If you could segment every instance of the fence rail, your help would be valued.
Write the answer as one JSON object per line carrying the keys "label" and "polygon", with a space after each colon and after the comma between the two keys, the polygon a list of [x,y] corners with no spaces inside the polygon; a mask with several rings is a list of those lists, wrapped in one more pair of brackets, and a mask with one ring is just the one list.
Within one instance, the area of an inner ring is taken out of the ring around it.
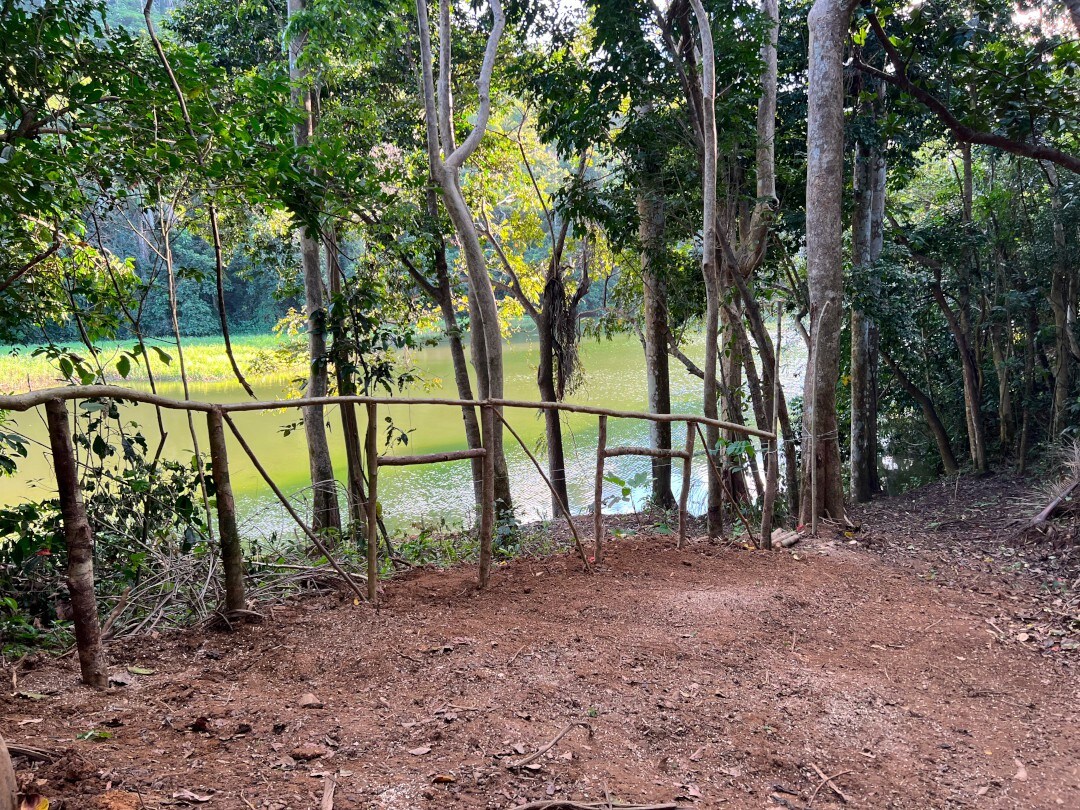
{"label": "fence rail", "polygon": [[[58,489],[65,507],[63,517],[68,548],[68,575],[73,605],[85,605],[73,615],[85,682],[101,687],[103,655],[94,591],[89,526],[75,475],[74,452],[68,431],[66,401],[104,399],[142,403],[161,408],[206,413],[210,441],[210,473],[217,490],[217,517],[227,610],[243,614],[245,602],[243,562],[223,429],[227,426],[246,455],[288,513],[360,599],[376,604],[378,571],[378,474],[381,467],[477,459],[482,461],[480,508],[478,586],[486,587],[490,573],[495,517],[494,493],[496,425],[504,425],[536,467],[567,522],[585,569],[601,559],[603,530],[601,497],[605,458],[634,454],[683,460],[684,468],[679,504],[679,544],[685,539],[690,465],[693,455],[693,433],[705,425],[774,442],[775,434],[755,428],[693,414],[659,414],[556,402],[537,402],[501,399],[474,400],[404,397],[332,396],[266,401],[254,400],[222,404],[178,399],[112,385],[56,387],[0,397],[0,411],[25,411],[44,405],[50,413],[49,426]],[[368,416],[363,452],[367,464],[366,545],[366,591],[336,562],[323,538],[300,516],[257,457],[230,415],[241,412],[298,408],[318,405],[364,405]],[[594,510],[594,557],[587,555],[570,512],[536,458],[501,413],[506,408],[565,412],[596,415],[599,421]],[[480,409],[481,447],[413,456],[380,456],[377,450],[378,410],[379,406],[433,405]],[[647,447],[606,447],[607,421],[612,418],[686,424],[687,440],[685,450],[658,450]],[[768,477],[764,502],[771,503],[775,494],[776,478]],[[705,447],[714,475],[720,475],[709,447]],[[768,547],[771,538],[762,535],[761,545]],[[751,531],[736,503],[736,511]]]}

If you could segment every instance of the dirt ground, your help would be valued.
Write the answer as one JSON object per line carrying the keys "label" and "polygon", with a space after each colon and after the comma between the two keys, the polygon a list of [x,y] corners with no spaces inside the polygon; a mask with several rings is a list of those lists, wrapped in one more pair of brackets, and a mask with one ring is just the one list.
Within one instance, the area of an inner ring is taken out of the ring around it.
{"label": "dirt ground", "polygon": [[[1077,570],[1070,552],[1012,538],[1004,526],[1025,509],[1023,482],[1003,477],[934,486],[857,511],[858,532],[829,531],[786,552],[757,552],[698,539],[677,551],[670,536],[620,539],[596,575],[584,574],[573,556],[517,561],[498,567],[489,592],[474,593],[471,570],[417,571],[388,585],[378,614],[343,597],[320,597],[267,609],[267,622],[232,632],[189,633],[115,643],[110,649],[115,671],[131,682],[100,695],[77,686],[74,660],[42,661],[19,673],[14,693],[3,696],[0,731],[9,741],[48,749],[55,763],[17,761],[21,779],[65,810],[169,807],[304,809],[510,808],[539,800],[677,805],[706,808],[1080,808]],[[530,765],[512,769],[572,723],[581,723]]]}

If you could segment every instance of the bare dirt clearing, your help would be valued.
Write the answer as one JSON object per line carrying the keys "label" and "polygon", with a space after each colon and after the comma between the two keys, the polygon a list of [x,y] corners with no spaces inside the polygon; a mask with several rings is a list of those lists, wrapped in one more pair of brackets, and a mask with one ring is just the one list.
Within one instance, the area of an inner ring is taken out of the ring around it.
{"label": "bare dirt clearing", "polygon": [[[471,571],[419,571],[389,585],[379,614],[345,600],[318,598],[272,609],[268,622],[232,633],[188,634],[113,644],[111,659],[130,684],[99,695],[78,686],[72,661],[42,663],[18,674],[17,695],[5,697],[1,732],[9,741],[46,748],[59,756],[52,765],[18,760],[22,777],[63,808],[152,808],[187,804],[211,808],[317,808],[331,779],[335,808],[507,808],[542,799],[642,804],[670,802],[709,808],[819,807],[845,805],[870,808],[1080,808],[1080,685],[1066,631],[1051,646],[1012,608],[1046,602],[1035,580],[985,562],[964,566],[926,537],[938,507],[900,508],[906,501],[890,498],[862,512],[870,552],[841,535],[778,553],[752,552],[698,541],[678,552],[668,537],[618,541],[597,575],[582,574],[573,556],[512,562],[496,571],[490,592],[474,594]],[[964,482],[987,503],[1010,515],[1014,506],[985,482]],[[589,726],[573,729],[530,767],[510,770],[576,720]],[[949,540],[967,543],[960,521]]]}

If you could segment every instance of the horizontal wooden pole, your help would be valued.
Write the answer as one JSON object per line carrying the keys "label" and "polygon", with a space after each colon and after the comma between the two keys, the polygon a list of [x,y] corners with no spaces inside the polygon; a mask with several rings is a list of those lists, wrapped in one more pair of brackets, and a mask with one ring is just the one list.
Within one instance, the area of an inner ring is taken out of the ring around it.
{"label": "horizontal wooden pole", "polygon": [[220,404],[191,400],[178,400],[144,391],[109,385],[64,386],[11,395],[0,395],[0,410],[25,411],[42,405],[52,399],[68,400],[105,398],[142,403],[170,409],[207,412],[218,410],[228,413],[299,408],[318,405],[361,404],[376,404],[386,406],[443,405],[458,407],[482,407],[492,405],[502,408],[562,411],[665,423],[682,423],[708,425],[738,433],[768,439],[775,438],[773,434],[759,429],[693,414],[656,414],[558,402],[536,402],[500,399],[484,401],[437,398],[346,396],[329,396],[267,401],[252,400]]}
{"label": "horizontal wooden pole", "polygon": [[486,450],[482,448],[456,451],[408,456],[379,456],[378,461],[379,467],[392,466],[402,466],[437,463],[479,458],[486,455]]}
{"label": "horizontal wooden pole", "polygon": [[653,448],[641,446],[624,446],[620,447],[611,447],[604,450],[602,454],[606,457],[627,456],[645,456],[661,458],[674,458],[685,459],[689,457],[686,452],[682,450],[664,449]]}

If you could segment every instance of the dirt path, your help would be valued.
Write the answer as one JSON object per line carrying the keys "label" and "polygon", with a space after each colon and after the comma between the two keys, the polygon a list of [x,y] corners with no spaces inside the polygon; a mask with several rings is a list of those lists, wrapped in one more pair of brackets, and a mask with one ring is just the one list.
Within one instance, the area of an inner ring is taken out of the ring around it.
{"label": "dirt path", "polygon": [[[841,801],[814,770],[832,776],[852,808],[1080,808],[1080,694],[1075,655],[1016,641],[997,620],[1009,595],[991,575],[972,569],[947,581],[926,575],[926,561],[882,558],[839,537],[774,555],[698,543],[677,552],[668,537],[620,541],[597,576],[584,575],[571,557],[518,561],[499,569],[489,593],[471,593],[471,571],[419,572],[388,587],[380,614],[328,597],[273,609],[273,621],[237,632],[138,640],[111,649],[118,672],[128,665],[156,670],[102,696],[78,688],[71,662],[21,673],[18,689],[46,697],[4,697],[0,732],[10,740],[63,752],[55,765],[23,766],[22,777],[42,780],[38,789],[65,810],[178,807],[318,809],[328,779],[337,780],[334,809],[509,808],[540,799],[682,804],[706,808],[828,807]],[[530,769],[507,769],[577,720],[590,727],[573,729]],[[300,707],[303,694],[312,693],[323,707]]]}

